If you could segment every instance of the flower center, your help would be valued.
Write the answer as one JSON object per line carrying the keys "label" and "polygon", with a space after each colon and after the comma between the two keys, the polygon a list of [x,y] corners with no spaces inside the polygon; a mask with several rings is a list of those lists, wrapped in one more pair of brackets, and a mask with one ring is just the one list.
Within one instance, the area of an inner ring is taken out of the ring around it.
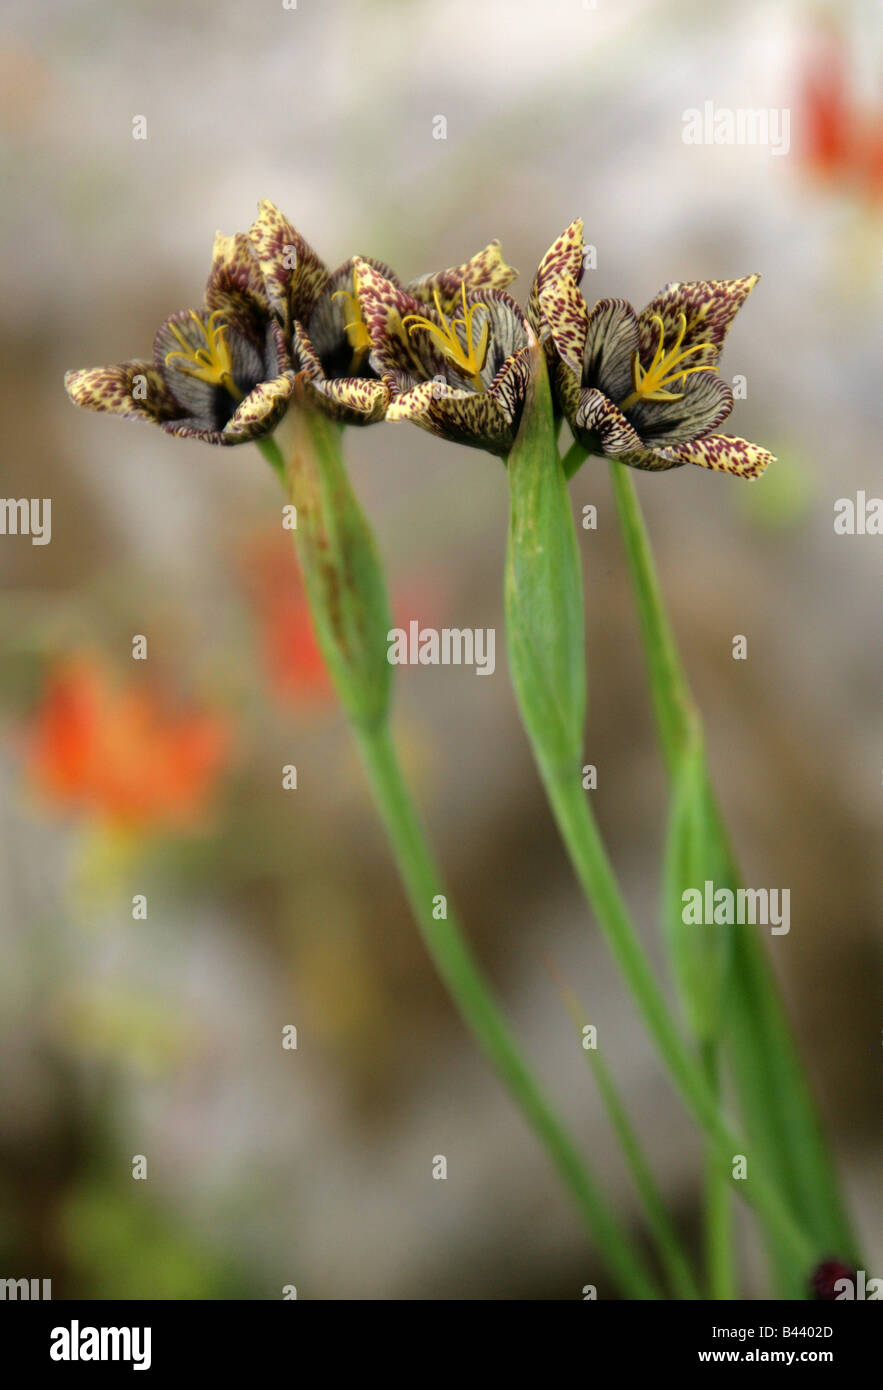
{"label": "flower center", "polygon": [[353,354],[350,366],[350,375],[356,375],[371,347],[371,338],[362,314],[358,294],[358,281],[357,272],[353,273],[353,292],[338,290],[332,294],[332,299],[340,297],[346,300],[352,317],[345,325],[347,339]]}
{"label": "flower center", "polygon": [[664,352],[665,327],[661,316],[654,314],[650,319],[659,326],[659,340],[651,365],[645,369],[640,362],[638,350],[632,354],[632,392],[617,405],[622,412],[642,400],[666,401],[681,399],[684,392],[672,392],[664,388],[694,372],[719,370],[715,365],[696,365],[680,369],[678,365],[691,355],[708,347],[717,352],[713,344],[706,342],[697,343],[681,352],[681,347],[686,331],[687,323],[685,314],[680,313],[678,334],[675,343],[668,351]]}
{"label": "flower center", "polygon": [[[477,303],[467,308],[465,280],[461,285],[463,317],[448,321],[441,307],[438,291],[433,292],[436,309],[441,321],[442,327],[421,315],[409,314],[402,321],[403,326],[410,323],[409,334],[421,329],[434,336],[443,355],[459,374],[468,378],[477,391],[484,391],[484,386],[480,374],[487,357],[489,334],[489,323],[486,318],[474,342],[473,322],[476,311],[481,305]],[[466,347],[462,344],[456,325],[463,325],[466,341]]]}
{"label": "flower center", "polygon": [[188,342],[180,328],[170,322],[169,329],[181,347],[181,351],[174,350],[165,355],[165,365],[172,365],[172,359],[181,359],[180,363],[175,363],[175,369],[213,386],[220,386],[237,402],[242,400],[242,393],[234,382],[232,358],[226,335],[226,325],[220,322],[221,311],[217,310],[210,314],[205,324],[195,311],[191,309],[190,314],[202,335],[204,345],[195,348]]}

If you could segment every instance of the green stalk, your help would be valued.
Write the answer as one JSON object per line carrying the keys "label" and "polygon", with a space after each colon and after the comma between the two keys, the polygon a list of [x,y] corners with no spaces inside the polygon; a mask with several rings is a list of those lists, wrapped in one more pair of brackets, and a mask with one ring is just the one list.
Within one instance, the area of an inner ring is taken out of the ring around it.
{"label": "green stalk", "polygon": [[[594,910],[604,938],[625,979],[674,1084],[716,1150],[717,1157],[729,1172],[734,1154],[747,1152],[744,1142],[738,1139],[723,1121],[715,1095],[682,1040],[629,917],[593,817],[586,804],[579,783],[570,775],[565,778],[543,764],[536,746],[535,751],[552,809],[578,878]],[[813,1245],[763,1172],[758,1177],[754,1163],[750,1179],[734,1180],[734,1188],[753,1206],[795,1266],[807,1273],[813,1266]]]}
{"label": "green stalk", "polygon": [[[704,1242],[704,1259],[710,1299],[720,1301],[730,1301],[736,1297],[735,1256],[731,1198],[726,1170],[722,1169],[720,1158],[713,1146],[709,1145],[706,1152],[705,1167],[703,1228]],[[716,1097],[720,1100],[719,1049],[717,1040],[708,1040],[702,1046],[702,1062],[709,1085]]]}
{"label": "green stalk", "polygon": [[387,634],[392,625],[382,573],[371,531],[348,482],[340,454],[340,431],[323,416],[297,403],[277,431],[286,449],[284,455],[275,439],[260,441],[261,451],[282,479],[297,510],[296,543],[317,638],[336,691],[347,714],[422,938],[464,1021],[500,1075],[570,1191],[601,1256],[625,1295],[640,1300],[656,1299],[662,1294],[644,1259],[614,1215],[571,1138],[544,1097],[484,979],[450,905],[401,773],[387,726],[391,669],[387,660]]}
{"label": "green stalk", "polygon": [[[817,1258],[839,1251],[844,1258],[858,1259],[855,1243],[806,1076],[789,1027],[779,991],[761,943],[753,930],[736,928],[733,934],[733,951],[728,990],[728,1055],[739,1088],[743,1114],[762,1162],[784,1191],[788,1192],[796,1214],[814,1237]],[[670,775],[674,778],[692,728],[699,721],[664,605],[649,540],[629,469],[612,461],[611,474],[648,664],[652,696],[661,742]],[[709,831],[726,861],[728,877],[735,883],[742,881],[709,779],[708,808]],[[568,472],[573,473],[586,454],[577,444],[566,455]]]}
{"label": "green stalk", "polygon": [[624,1159],[642,1203],[650,1232],[653,1237],[660,1261],[675,1295],[682,1300],[699,1300],[702,1296],[683,1247],[669,1215],[651,1169],[600,1050],[596,1047],[586,1047],[582,1035],[584,1013],[574,992],[558,975],[557,970],[551,970],[581,1042],[581,1046],[623,1154]]}
{"label": "green stalk", "polygon": [[[510,521],[505,583],[505,604],[509,663],[520,712],[554,814],[578,878],[596,914],[598,923],[675,1085],[729,1168],[735,1154],[746,1152],[722,1120],[716,1099],[699,1065],[685,1047],[632,924],[582,788],[580,776],[585,697],[585,654],[580,566],[568,493],[556,445],[550,392],[542,351],[536,345],[518,436],[509,455]],[[733,1182],[800,1269],[811,1269],[812,1245],[760,1165],[752,1163],[750,1177]]]}
{"label": "green stalk", "polygon": [[447,905],[447,918],[436,918],[432,904],[445,889],[430,853],[404,783],[387,728],[381,725],[370,730],[356,729],[355,735],[424,944],[463,1018],[540,1139],[579,1206],[602,1255],[624,1291],[632,1298],[646,1300],[660,1297],[660,1292],[639,1254],[614,1217],[571,1140],[555,1116],[522,1057],[503,1016],[493,1000],[458,923]]}

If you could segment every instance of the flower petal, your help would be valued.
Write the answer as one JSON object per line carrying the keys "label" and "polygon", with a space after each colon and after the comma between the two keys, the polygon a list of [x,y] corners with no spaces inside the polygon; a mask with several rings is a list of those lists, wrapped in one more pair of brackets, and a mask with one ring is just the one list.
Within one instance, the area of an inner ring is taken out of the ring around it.
{"label": "flower petal", "polygon": [[447,380],[447,367],[443,356],[435,347],[433,335],[427,331],[408,331],[413,325],[404,324],[404,319],[411,314],[416,314],[435,322],[437,317],[434,311],[414,298],[409,292],[390,280],[361,258],[356,258],[354,267],[358,282],[358,297],[362,312],[372,342],[371,363],[379,376],[404,372],[420,380],[437,377]]}
{"label": "flower petal", "polygon": [[157,423],[180,413],[180,408],[168,390],[161,372],[154,366],[139,359],[107,367],[67,371],[65,375],[65,387],[72,402],[82,408],[116,414],[128,419]]}
{"label": "flower petal", "polygon": [[[641,361],[645,364],[654,355],[659,337],[658,324],[653,322],[652,315],[658,315],[663,321],[665,346],[670,348],[678,334],[678,314],[683,313],[686,318],[686,330],[682,345],[683,350],[704,341],[719,351],[735,315],[760,278],[757,274],[731,280],[684,282],[670,282],[654,298],[639,315]],[[716,353],[708,350],[691,355],[691,365],[704,365],[715,361]]]}
{"label": "flower petal", "polygon": [[306,322],[314,303],[325,283],[328,273],[318,256],[273,203],[263,199],[259,204],[259,214],[248,234],[263,277],[270,306],[287,329],[296,317]]}
{"label": "flower petal", "polygon": [[308,392],[314,393],[313,398],[320,409],[331,417],[345,424],[360,425],[369,424],[383,419],[387,412],[390,394],[389,383],[372,378],[353,377],[323,378],[308,381]]}
{"label": "flower petal", "polygon": [[408,420],[450,441],[476,447],[502,455],[509,452],[517,429],[499,401],[488,392],[460,391],[438,381],[423,381],[400,395],[390,403],[387,413],[388,421]]}
{"label": "flower petal", "polygon": [[[314,352],[323,364],[325,374],[331,377],[350,375],[353,350],[347,335],[347,324],[353,320],[354,312],[351,297],[355,295],[355,256],[330,273],[311,311],[308,327],[309,336]],[[397,285],[398,281],[393,271],[384,263],[368,257],[358,259],[371,267],[392,284]]]}
{"label": "flower petal", "polygon": [[[580,400],[572,422],[572,427],[580,442],[595,451],[613,457],[643,448],[642,440],[629,421],[609,398],[596,388],[583,388],[580,393]],[[591,440],[584,436],[595,436]]]}
{"label": "flower petal", "polygon": [[757,479],[776,458],[766,449],[737,437],[711,434],[697,440],[657,451],[661,458],[672,461],[670,467],[689,463],[717,471],[723,471],[750,480]]}
{"label": "flower petal", "polygon": [[[467,295],[467,310],[473,306],[480,306],[473,321],[473,336],[482,334],[484,322],[488,324],[488,345],[486,359],[480,375],[486,387],[490,388],[495,379],[512,357],[528,345],[528,331],[523,312],[515,301],[503,290],[485,290]],[[465,329],[458,323],[457,330],[460,340],[467,348]],[[454,372],[451,385],[459,386],[461,382]],[[462,301],[460,307],[462,317]]]}
{"label": "flower petal", "polygon": [[545,337],[545,326],[543,321],[540,297],[545,288],[555,285],[562,280],[571,280],[577,287],[582,279],[584,256],[583,227],[582,219],[575,219],[553,243],[543,257],[537,270],[531,289],[527,314],[528,320],[542,342]]}
{"label": "flower petal", "polygon": [[249,441],[269,433],[278,423],[285,411],[294,388],[294,374],[288,373],[269,381],[260,382],[238,405],[223,429],[224,443],[233,444]]}
{"label": "flower petal", "polygon": [[638,319],[631,305],[623,299],[608,298],[597,301],[588,317],[588,324],[582,361],[582,383],[588,387],[596,386],[615,403],[624,400],[632,388],[632,357],[638,346],[639,336]]}
{"label": "flower petal", "polygon": [[268,317],[269,307],[261,271],[248,238],[242,232],[229,237],[217,231],[214,239],[212,263],[206,287],[205,302],[208,309],[222,311],[227,322],[232,325],[245,318],[252,332],[258,330],[262,333],[262,321]]}
{"label": "flower petal", "polygon": [[665,447],[698,439],[716,429],[732,413],[733,397],[730,386],[717,373],[710,370],[691,375],[672,386],[681,393],[681,399],[668,401],[641,400],[627,410],[628,416],[648,448]]}
{"label": "flower petal", "polygon": [[551,338],[551,344],[562,360],[581,378],[583,357],[589,321],[589,312],[584,299],[575,281],[569,278],[564,278],[546,285],[539,293],[539,313],[542,319],[547,343]]}
{"label": "flower petal", "polygon": [[406,287],[412,296],[428,306],[434,303],[433,292],[437,290],[443,310],[448,313],[460,303],[461,286],[465,284],[467,294],[481,289],[504,289],[517,277],[518,272],[503,260],[499,240],[494,240],[465,263],[433,274],[427,274],[410,282]]}
{"label": "flower petal", "polygon": [[682,466],[685,460],[670,459],[664,456],[664,451],[656,451],[641,449],[617,455],[617,462],[644,471],[668,471],[676,467]]}

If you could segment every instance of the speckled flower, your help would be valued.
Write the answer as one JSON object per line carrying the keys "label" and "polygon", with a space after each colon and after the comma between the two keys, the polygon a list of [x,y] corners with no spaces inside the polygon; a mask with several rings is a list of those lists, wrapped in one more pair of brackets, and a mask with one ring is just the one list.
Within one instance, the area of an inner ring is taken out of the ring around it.
{"label": "speckled flower", "polygon": [[717,361],[729,326],[759,277],[755,275],[728,281],[699,281],[668,284],[639,315],[624,299],[600,299],[590,311],[579,289],[583,262],[582,223],[576,222],[553,244],[536,272],[528,316],[546,345],[556,399],[577,440],[591,452],[613,457],[634,468],[664,470],[690,463],[752,479],[758,477],[773,459],[769,451],[739,438],[714,433],[732,411],[733,397],[729,386],[719,375]]}
{"label": "speckled flower", "polygon": [[[304,373],[308,394],[319,408],[344,423],[367,424],[385,417],[389,400],[389,383],[376,371],[362,305],[360,265],[398,288],[399,280],[386,264],[369,258],[351,258],[329,272],[311,247],[271,202],[263,201],[249,236],[264,276],[271,305],[289,340],[296,371]],[[502,261],[498,244],[493,243],[464,265],[421,278],[407,287],[413,299],[428,305],[437,292],[443,304],[453,304],[464,281],[468,288],[505,287],[517,274]]]}
{"label": "speckled flower", "polygon": [[389,421],[408,420],[447,439],[506,456],[517,431],[529,371],[528,350],[530,329],[519,307],[502,288],[468,287],[466,278],[460,278],[458,296],[436,283],[432,285],[432,303],[395,283],[364,262],[356,262],[360,304],[371,343],[370,358],[375,369],[389,385],[391,400],[387,415]]}
{"label": "speckled flower", "polygon": [[154,423],[171,434],[199,438],[210,444],[231,445],[248,442],[271,432],[287,408],[294,384],[294,373],[281,329],[271,314],[260,272],[245,235],[225,236],[219,233],[215,239],[212,264],[202,309],[175,313],[160,327],[154,342],[154,363],[134,359],[111,367],[70,371],[65,378],[66,388],[75,405]]}

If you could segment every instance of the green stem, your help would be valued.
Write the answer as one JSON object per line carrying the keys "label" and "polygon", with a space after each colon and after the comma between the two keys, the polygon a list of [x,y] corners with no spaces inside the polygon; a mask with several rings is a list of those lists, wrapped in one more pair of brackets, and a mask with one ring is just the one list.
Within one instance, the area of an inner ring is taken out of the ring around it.
{"label": "green stem", "polygon": [[[722,1168],[720,1157],[715,1148],[709,1144],[706,1155],[704,1226],[704,1252],[710,1299],[720,1301],[730,1301],[736,1297],[734,1247],[731,1198],[726,1170]],[[720,1099],[720,1083],[717,1042],[709,1041],[702,1045],[702,1063],[709,1085],[716,1097]]]}
{"label": "green stem", "polygon": [[[689,1301],[700,1300],[702,1296],[676,1231],[670,1219],[651,1169],[600,1051],[593,1047],[583,1049],[636,1189],[641,1199],[649,1228],[655,1241],[659,1257],[673,1291],[678,1298]],[[578,1027],[581,1033],[578,1013],[571,1010]]]}
{"label": "green stem", "polygon": [[812,1246],[758,1162],[742,1178],[733,1171],[735,1155],[746,1153],[723,1122],[717,1101],[699,1065],[684,1044],[630,918],[579,778],[585,713],[585,644],[581,566],[570,501],[556,443],[550,390],[543,354],[532,346],[531,365],[519,429],[507,459],[510,513],[504,588],[508,659],[519,709],[552,808],[573,865],[611,951],[677,1088],[733,1175],[734,1182],[797,1264],[807,1268]]}
{"label": "green stem", "polygon": [[601,1053],[597,1047],[586,1047],[583,1035],[583,1010],[574,991],[562,980],[558,980],[558,986],[581,1043],[581,1047],[601,1097],[635,1187],[640,1197],[662,1266],[677,1297],[695,1301],[702,1297],[685,1252],[670,1218],[644,1152]]}
{"label": "green stem", "polygon": [[544,1097],[484,979],[450,905],[441,906],[444,888],[402,777],[389,732],[387,706],[389,668],[384,640],[389,623],[384,581],[369,526],[350,487],[340,454],[339,433],[324,417],[299,412],[286,421],[288,463],[275,438],[260,441],[261,452],[282,479],[298,511],[298,527],[294,532],[314,624],[331,678],[350,721],[408,898],[425,944],[462,1017],[498,1071],[570,1191],[602,1256],[625,1295],[642,1300],[659,1298],[662,1293],[639,1251],[615,1218],[571,1138]]}
{"label": "green stem", "polygon": [[[583,890],[593,907],[606,942],[625,979],[675,1085],[714,1146],[721,1163],[731,1176],[734,1155],[747,1152],[744,1145],[723,1122],[715,1097],[701,1071],[685,1047],[629,917],[595,823],[578,782],[570,772],[558,773],[538,758],[550,803]],[[755,1209],[797,1266],[810,1270],[814,1248],[775,1189],[764,1176],[753,1171],[747,1179],[732,1178],[735,1187]]]}
{"label": "green stem", "polygon": [[[791,1034],[781,997],[761,944],[753,931],[735,930],[730,998],[728,1055],[736,1075],[748,1127],[765,1166],[791,1198],[795,1210],[815,1237],[817,1258],[837,1250],[846,1258],[858,1259],[856,1244],[842,1200],[805,1071]],[[666,764],[672,778],[689,737],[690,722],[699,719],[667,615],[649,539],[630,469],[612,460],[611,475],[649,669],[652,698]],[[729,865],[729,873],[734,884],[742,881],[716,798],[709,791],[709,810],[713,831]],[[567,456],[573,472],[586,451],[574,444]],[[792,1290],[799,1295],[801,1285],[792,1281]]]}
{"label": "green stem", "polygon": [[588,456],[588,451],[575,440],[561,460],[565,478],[570,480]]}
{"label": "green stem", "polygon": [[279,478],[284,488],[287,486],[285,461],[278,445],[272,435],[256,441],[258,448]]}
{"label": "green stem", "polygon": [[585,1169],[579,1153],[547,1103],[541,1089],[523,1060],[502,1014],[492,998],[459,924],[446,903],[444,916],[436,916],[443,884],[429,851],[415,811],[404,784],[388,729],[384,725],[370,730],[355,729],[355,735],[417,924],[430,956],[462,1016],[546,1148],[584,1216],[602,1254],[623,1289],[636,1299],[659,1298],[658,1288]]}

